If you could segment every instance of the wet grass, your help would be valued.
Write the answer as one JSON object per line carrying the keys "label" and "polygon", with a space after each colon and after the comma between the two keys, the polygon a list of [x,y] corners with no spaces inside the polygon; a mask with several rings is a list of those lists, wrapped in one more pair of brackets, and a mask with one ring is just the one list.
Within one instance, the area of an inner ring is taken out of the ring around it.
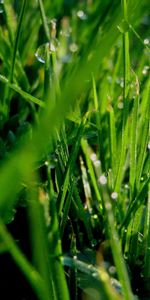
{"label": "wet grass", "polygon": [[[54,2],[40,0],[33,3],[6,0],[0,3],[0,185],[0,265],[5,267],[5,255],[9,254],[8,259],[13,259],[19,274],[23,274],[23,282],[28,282],[29,294],[22,288],[19,293],[13,286],[14,279],[7,280],[1,287],[2,291],[5,284],[9,286],[15,299],[32,298],[30,291],[34,294],[35,299],[44,300],[52,299],[56,300],[83,299],[119,300],[150,299],[149,279],[150,275],[149,252],[150,243],[149,154],[149,118],[150,112],[149,89],[149,26],[150,22],[147,1],[92,1],[64,1],[58,0]],[[20,233],[16,239],[16,233],[20,227],[18,216],[22,210],[24,215],[21,225],[26,235]],[[2,266],[0,275],[3,279],[4,270]],[[5,300],[9,296],[5,290]],[[8,277],[11,271],[7,270]],[[14,233],[14,223],[16,228]]]}

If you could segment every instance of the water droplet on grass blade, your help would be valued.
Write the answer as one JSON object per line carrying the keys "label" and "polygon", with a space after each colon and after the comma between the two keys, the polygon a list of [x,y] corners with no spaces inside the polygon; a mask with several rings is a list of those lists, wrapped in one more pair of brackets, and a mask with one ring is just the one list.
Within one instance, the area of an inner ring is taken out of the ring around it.
{"label": "water droplet on grass blade", "polygon": [[112,275],[116,273],[116,267],[114,266],[110,266],[109,269],[109,273]]}
{"label": "water droplet on grass blade", "polygon": [[144,38],[144,43],[145,45],[149,45],[150,41],[147,37],[145,40]]}
{"label": "water droplet on grass blade", "polygon": [[145,65],[142,71],[142,74],[145,75],[147,75],[149,70],[149,66],[146,65],[146,67]]}
{"label": "water droplet on grass blade", "polygon": [[95,153],[92,153],[90,156],[90,158],[93,162],[97,160],[97,157]]}
{"label": "water droplet on grass blade", "polygon": [[51,53],[56,52],[58,46],[58,42],[57,39],[51,39],[53,40],[49,42],[41,45],[37,50],[35,54],[35,56],[39,62],[43,63],[44,64],[46,60],[46,54],[48,50],[50,54]]}
{"label": "water droplet on grass blade", "polygon": [[69,47],[70,51],[74,53],[78,51],[78,45],[76,43],[72,43]]}
{"label": "water droplet on grass blade", "polygon": [[101,163],[100,160],[96,160],[94,161],[94,165],[97,169],[99,167]]}
{"label": "water droplet on grass blade", "polygon": [[107,183],[107,179],[106,176],[102,175],[101,177],[100,175],[99,182],[100,184],[105,185]]}
{"label": "water droplet on grass blade", "polygon": [[118,104],[118,108],[121,109],[123,109],[124,105],[124,103],[123,102],[119,102]]}
{"label": "water droplet on grass blade", "polygon": [[83,10],[79,10],[77,13],[77,16],[82,20],[86,20],[87,18],[87,16]]}
{"label": "water droplet on grass blade", "polygon": [[111,195],[111,197],[114,201],[115,200],[118,198],[118,193],[117,192],[113,192]]}

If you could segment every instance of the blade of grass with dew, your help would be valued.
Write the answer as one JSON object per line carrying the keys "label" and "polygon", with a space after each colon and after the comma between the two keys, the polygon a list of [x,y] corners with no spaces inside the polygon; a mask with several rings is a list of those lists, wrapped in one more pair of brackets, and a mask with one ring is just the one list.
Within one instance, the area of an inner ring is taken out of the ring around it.
{"label": "blade of grass with dew", "polygon": [[0,235],[2,240],[5,244],[10,254],[27,279],[31,286],[35,292],[39,300],[49,300],[49,294],[47,294],[47,288],[45,283],[43,279],[40,275],[36,270],[28,261],[14,241],[14,240],[9,233],[5,227],[1,220],[0,221]]}
{"label": "blade of grass with dew", "polygon": [[136,173],[137,157],[137,134],[138,116],[139,96],[139,91],[138,91],[136,96],[135,97],[133,106],[131,130],[130,143],[130,172],[129,176],[130,192],[130,200],[132,200],[134,196],[135,188]]}
{"label": "blade of grass with dew", "polygon": [[85,156],[86,161],[89,173],[91,180],[98,202],[101,202],[101,198],[97,182],[94,171],[92,163],[90,158],[90,154],[92,155],[93,154],[94,156],[94,153],[90,153],[90,152],[89,146],[87,142],[83,137],[81,140],[81,145],[83,152]]}
{"label": "blade of grass with dew", "polygon": [[112,106],[111,107],[110,105],[108,114],[109,118],[109,127],[110,143],[110,150],[111,166],[113,174],[113,187],[111,188],[114,188],[114,186],[116,175],[116,171],[117,167],[116,163],[117,159],[117,145],[116,134],[115,121],[115,117],[114,110]]}
{"label": "blade of grass with dew", "polygon": [[101,190],[107,216],[108,227],[108,231],[113,257],[117,271],[119,279],[122,285],[122,289],[124,298],[126,300],[132,300],[134,299],[131,288],[129,278],[126,267],[121,248],[121,246],[117,232],[115,226],[115,221],[112,209],[111,198],[110,200],[109,194],[105,185],[102,182],[101,186]]}
{"label": "blade of grass with dew", "polygon": [[84,193],[85,199],[85,204],[88,209],[89,212],[92,212],[92,197],[91,188],[89,182],[86,168],[84,164],[84,162],[82,156],[79,157],[80,163],[81,175],[83,186]]}
{"label": "blade of grass with dew", "polygon": [[60,228],[60,235],[62,239],[64,232],[68,216],[70,207],[73,194],[75,182],[73,179],[71,182],[71,184],[67,197],[64,207],[63,214],[61,221]]}
{"label": "blade of grass with dew", "polygon": [[76,143],[74,148],[73,148],[69,158],[68,164],[66,170],[63,186],[63,190],[60,196],[59,195],[58,208],[58,213],[60,216],[60,214],[62,210],[66,195],[69,183],[70,177],[71,174],[74,167],[74,164],[79,150],[80,144],[81,139],[84,131],[85,121],[86,123],[86,118],[84,118],[83,122],[80,124],[77,135],[76,139]]}
{"label": "blade of grass with dew", "polygon": [[141,205],[142,204],[144,203],[145,199],[145,198],[147,195],[147,191],[148,185],[150,181],[150,177],[148,177],[146,181],[145,181],[143,185],[140,189],[134,201],[131,202],[126,213],[126,215],[123,221],[120,226],[120,228],[124,228],[123,227],[127,228],[128,225],[131,221],[134,215],[138,209]]}
{"label": "blade of grass with dew", "polygon": [[[74,269],[76,269],[80,272],[88,276],[89,276],[89,280],[87,282],[86,277],[85,278],[85,284],[87,283],[87,288],[91,286],[92,290],[95,289],[99,292],[99,294],[102,299],[103,300],[113,300],[111,299],[121,300],[122,298],[113,288],[110,283],[110,279],[104,268],[101,267],[97,268],[93,266],[81,261],[77,259],[75,259],[65,256],[63,259],[63,261],[64,265],[68,266]],[[86,286],[84,284],[84,286],[83,291],[85,287]],[[81,284],[81,289],[82,287],[82,282]]]}
{"label": "blade of grass with dew", "polygon": [[101,122],[100,111],[98,97],[96,89],[96,85],[95,80],[93,75],[92,77],[93,92],[94,104],[94,108],[96,111],[96,122],[98,137],[98,152],[99,158],[102,162],[103,158],[101,146],[102,144],[102,137]]}
{"label": "blade of grass with dew", "polygon": [[[124,81],[123,93],[124,107],[123,116],[122,135],[121,150],[117,175],[116,178],[115,186],[115,190],[116,192],[120,192],[120,188],[122,180],[122,177],[125,159],[127,143],[128,141],[128,122],[129,106],[129,102],[128,95],[129,91],[130,73],[130,63],[129,44],[129,36],[128,31],[127,31],[123,29],[123,61],[124,75],[123,73]],[[128,20],[127,4],[126,0],[122,0],[123,21],[125,24]]]}

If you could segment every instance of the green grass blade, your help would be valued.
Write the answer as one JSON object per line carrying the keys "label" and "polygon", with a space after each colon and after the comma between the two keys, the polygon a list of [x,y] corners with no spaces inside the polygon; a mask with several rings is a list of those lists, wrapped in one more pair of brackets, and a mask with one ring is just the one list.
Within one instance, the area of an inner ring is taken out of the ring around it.
{"label": "green grass blade", "polygon": [[34,264],[40,274],[44,280],[46,285],[47,291],[47,295],[49,295],[49,298],[54,299],[53,283],[52,282],[53,278],[51,270],[52,266],[51,262],[49,259],[49,253],[47,240],[46,235],[46,226],[44,220],[44,212],[40,203],[40,201],[37,188],[36,188],[30,184],[30,182],[33,182],[33,178],[31,178],[28,186],[29,188],[28,210],[30,232],[31,238],[32,249],[33,259]]}
{"label": "green grass blade", "polygon": [[117,148],[116,133],[115,122],[115,118],[114,109],[111,107],[110,106],[109,113],[109,126],[110,142],[110,152],[111,164],[113,175],[113,186],[115,181],[116,176],[117,162]]}
{"label": "green grass blade", "polygon": [[[115,221],[112,208],[111,200],[109,196],[108,192],[103,182],[101,185],[102,196],[104,201],[104,203],[107,217],[108,231],[113,257],[119,278],[122,285],[123,295],[125,300],[133,300],[134,298],[131,289],[129,278],[127,271],[125,262],[123,256],[119,239],[115,226]],[[100,183],[101,181],[101,176],[100,178]]]}
{"label": "green grass blade", "polygon": [[[129,102],[128,95],[129,91],[130,73],[130,63],[129,44],[129,36],[128,32],[124,31],[123,32],[123,77],[124,79],[123,96],[124,107],[123,116],[122,135],[121,150],[119,162],[118,172],[117,173],[115,185],[115,190],[116,192],[120,192],[120,188],[123,177],[123,172],[125,161],[126,151],[128,140],[128,124],[129,106]],[[127,22],[128,17],[127,14],[127,5],[126,0],[123,0],[122,2],[123,18],[123,22]]]}
{"label": "green grass blade", "polygon": [[47,39],[48,42],[50,38],[50,30],[49,30],[47,22],[44,8],[43,1],[42,0],[38,0],[39,5],[40,9],[41,17],[43,25],[44,31],[45,31],[45,35]]}
{"label": "green grass blade", "polygon": [[14,70],[16,58],[17,52],[18,47],[19,43],[20,34],[22,26],[23,19],[24,17],[25,9],[27,1],[25,0],[23,0],[20,13],[18,22],[16,35],[15,40],[14,46],[13,48],[12,61],[10,73],[10,80],[11,84],[13,82]]}
{"label": "green grass blade", "polygon": [[137,95],[134,100],[133,110],[132,115],[131,134],[130,139],[130,173],[129,177],[130,189],[130,199],[133,199],[134,195],[135,184],[136,176],[137,157],[137,128],[138,122],[137,124],[138,118],[138,110],[139,100],[139,96]]}
{"label": "green grass blade", "polygon": [[61,259],[62,251],[60,238],[59,233],[58,217],[56,207],[54,200],[55,199],[50,199],[51,222],[50,228],[48,236],[49,245],[50,249],[50,253],[52,257],[52,260],[50,257],[51,263],[52,277],[54,285],[55,294],[57,300],[61,300],[64,299],[69,300],[70,298],[66,280],[64,271]]}
{"label": "green grass blade", "polygon": [[142,121],[143,124],[142,129],[142,134],[140,142],[140,149],[138,155],[137,171],[136,174],[136,188],[138,192],[140,184],[143,168],[143,167],[145,159],[146,151],[148,143],[149,133],[149,124],[150,106],[150,102],[148,97],[147,96],[146,111],[145,117]]}
{"label": "green grass blade", "polygon": [[14,91],[21,95],[25,100],[30,101],[40,106],[41,107],[45,107],[45,103],[35,97],[28,93],[24,91],[18,86],[16,84],[10,83],[8,79],[5,77],[1,75],[0,76],[0,81],[7,85]]}
{"label": "green grass blade", "polygon": [[85,121],[84,119],[83,123],[80,124],[77,135],[76,139],[76,143],[74,148],[73,148],[71,153],[69,159],[65,175],[63,185],[63,190],[60,196],[60,198],[58,202],[58,214],[60,215],[61,212],[64,204],[65,199],[69,184],[70,178],[71,175],[73,170],[75,161],[79,150],[80,144],[81,139],[84,131]]}
{"label": "green grass blade", "polygon": [[91,180],[95,193],[96,197],[99,203],[100,201],[101,203],[101,197],[98,186],[96,177],[94,171],[91,159],[90,160],[90,155],[94,154],[96,153],[90,153],[90,149],[88,144],[86,140],[82,138],[81,142],[81,146],[84,154],[85,156],[86,161],[89,173]]}
{"label": "green grass blade", "polygon": [[146,220],[146,224],[145,228],[144,237],[146,239],[146,243],[145,248],[146,246],[145,253],[144,262],[143,275],[147,278],[149,278],[150,276],[150,186],[149,184],[149,188],[147,204]]}

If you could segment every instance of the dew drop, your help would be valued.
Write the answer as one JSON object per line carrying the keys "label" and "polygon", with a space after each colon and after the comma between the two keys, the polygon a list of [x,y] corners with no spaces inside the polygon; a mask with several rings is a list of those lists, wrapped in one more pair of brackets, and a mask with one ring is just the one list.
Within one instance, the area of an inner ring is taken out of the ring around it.
{"label": "dew drop", "polygon": [[86,20],[87,18],[87,16],[83,10],[79,10],[77,13],[77,16],[82,20]]}
{"label": "dew drop", "polygon": [[88,269],[92,269],[93,267],[90,263],[87,267]]}
{"label": "dew drop", "polygon": [[93,152],[90,156],[90,158],[93,162],[97,160],[96,154],[94,153]]}
{"label": "dew drop", "polygon": [[147,75],[149,70],[149,66],[145,65],[142,71],[143,76],[144,75]]}
{"label": "dew drop", "polygon": [[121,109],[123,109],[124,105],[123,102],[119,102],[118,104],[118,108]]}
{"label": "dew drop", "polygon": [[96,160],[94,161],[94,165],[97,169],[99,167],[101,163],[100,160]]}
{"label": "dew drop", "polygon": [[98,219],[98,215],[96,214],[94,214],[93,217],[94,219]]}
{"label": "dew drop", "polygon": [[145,40],[144,38],[144,43],[145,45],[149,45],[150,41],[147,37]]}
{"label": "dew drop", "polygon": [[37,50],[35,54],[35,56],[39,62],[40,62],[44,64],[46,60],[46,54],[48,49],[49,53],[57,52],[56,51],[56,50],[58,46],[58,41],[55,39],[51,39],[53,40],[49,42],[41,45]]}
{"label": "dew drop", "polygon": [[109,203],[106,204],[106,209],[110,211],[111,209],[111,204]]}
{"label": "dew drop", "polygon": [[118,193],[117,192],[113,192],[111,195],[111,197],[114,201],[115,200],[118,198]]}
{"label": "dew drop", "polygon": [[129,190],[129,185],[128,184],[124,184],[126,185],[124,186],[126,190]]}
{"label": "dew drop", "polygon": [[100,184],[105,185],[107,182],[107,180],[106,176],[102,175],[101,175],[99,179]]}
{"label": "dew drop", "polygon": [[78,45],[76,43],[72,43],[69,48],[71,52],[75,53],[76,52],[78,51]]}
{"label": "dew drop", "polygon": [[113,275],[114,274],[116,273],[116,269],[115,266],[110,266],[109,271],[109,273]]}
{"label": "dew drop", "polygon": [[94,247],[97,245],[97,242],[94,238],[91,243],[91,246]]}
{"label": "dew drop", "polygon": [[148,146],[147,147],[149,151],[150,149],[150,142],[148,142]]}

